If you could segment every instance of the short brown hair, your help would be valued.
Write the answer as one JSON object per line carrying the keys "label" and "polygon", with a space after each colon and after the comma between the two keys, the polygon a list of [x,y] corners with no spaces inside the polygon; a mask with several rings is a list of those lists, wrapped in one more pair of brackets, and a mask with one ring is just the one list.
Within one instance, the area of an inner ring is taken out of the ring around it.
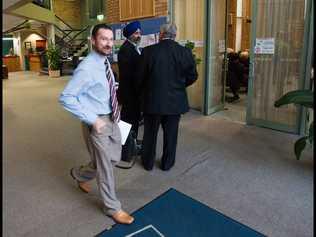
{"label": "short brown hair", "polygon": [[108,25],[104,23],[100,23],[102,24],[98,24],[93,27],[92,32],[92,37],[95,38],[96,38],[97,32],[98,34],[99,29],[107,29],[113,31],[113,29]]}

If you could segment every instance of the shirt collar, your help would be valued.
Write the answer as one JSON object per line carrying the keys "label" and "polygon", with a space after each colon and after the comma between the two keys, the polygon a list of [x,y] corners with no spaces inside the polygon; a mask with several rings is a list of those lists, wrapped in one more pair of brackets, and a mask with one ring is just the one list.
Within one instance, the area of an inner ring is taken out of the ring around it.
{"label": "shirt collar", "polygon": [[174,40],[171,38],[165,37],[167,38],[163,38],[160,40],[164,41],[162,40]]}
{"label": "shirt collar", "polygon": [[106,60],[108,61],[107,57],[103,55],[98,53],[94,50],[92,50],[92,54],[95,59],[98,63],[102,63],[104,66],[104,64]]}
{"label": "shirt collar", "polygon": [[128,39],[126,40],[129,42],[136,47],[137,47],[137,44],[132,41]]}

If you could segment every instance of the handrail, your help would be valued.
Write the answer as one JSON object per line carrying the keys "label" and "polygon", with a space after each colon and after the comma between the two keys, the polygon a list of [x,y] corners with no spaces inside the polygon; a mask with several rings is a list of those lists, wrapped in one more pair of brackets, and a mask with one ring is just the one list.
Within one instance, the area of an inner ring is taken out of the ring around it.
{"label": "handrail", "polygon": [[67,33],[62,29],[55,25],[56,29],[57,29],[62,32],[63,36],[62,39],[66,38],[68,36],[70,39],[71,41],[71,37],[69,35],[73,32],[71,31]]}
{"label": "handrail", "polygon": [[67,23],[61,18],[55,14],[55,17],[59,20],[66,25],[72,30],[73,30],[73,27],[71,26]]}
{"label": "handrail", "polygon": [[86,38],[83,39],[82,38],[79,44],[77,45],[82,46],[89,40]]}
{"label": "handrail", "polygon": [[[57,29],[63,33],[61,34],[65,35],[61,38],[64,39],[67,37],[69,37],[69,41],[71,41],[83,32],[87,30],[90,26],[86,26],[84,29],[80,29],[66,30],[60,28],[59,26],[55,25],[56,29]],[[75,36],[71,37],[70,38],[70,34],[75,32],[78,31],[79,31]]]}
{"label": "handrail", "polygon": [[59,17],[55,15],[57,19],[61,21],[64,25],[69,27],[65,29],[61,29],[62,25],[57,22],[54,25],[57,31],[55,33],[60,32],[60,36],[59,37],[57,33],[56,38],[58,36],[58,40],[57,38],[56,43],[60,47],[66,52],[70,53],[68,52],[76,51],[77,46],[83,47],[89,39],[81,37],[80,35],[88,30],[88,29],[92,26],[88,25],[82,29],[75,29],[73,28],[63,20]]}
{"label": "handrail", "polygon": [[9,31],[4,32],[3,34],[9,34],[19,30],[23,30],[22,29],[26,28],[26,26],[21,26],[23,27],[16,28]]}
{"label": "handrail", "polygon": [[70,41],[72,41],[79,35],[88,29],[90,26],[87,26],[79,32],[74,36],[72,38]]}
{"label": "handrail", "polygon": [[70,45],[67,41],[63,40],[60,38],[60,39],[56,41],[56,45],[57,44],[61,46],[66,45],[68,48],[73,46],[72,45],[71,43]]}
{"label": "handrail", "polygon": [[69,33],[64,34],[64,36],[60,39],[63,40],[67,37],[68,37],[71,39],[67,42],[72,41],[72,39],[70,35],[72,32],[67,32]]}

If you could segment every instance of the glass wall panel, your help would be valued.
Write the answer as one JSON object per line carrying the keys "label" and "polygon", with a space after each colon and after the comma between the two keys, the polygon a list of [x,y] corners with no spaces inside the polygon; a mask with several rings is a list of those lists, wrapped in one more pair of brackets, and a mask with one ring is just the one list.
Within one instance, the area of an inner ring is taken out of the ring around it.
{"label": "glass wall panel", "polygon": [[205,4],[205,0],[173,0],[173,17],[174,21],[178,28],[178,34],[176,40],[183,43],[188,40],[195,43],[195,47],[194,52],[197,58],[202,59],[202,62],[197,66],[197,70],[199,75],[198,80],[191,86],[187,90],[190,107],[198,110],[202,111],[204,103],[204,85],[205,87],[204,78],[204,47],[205,35],[204,31],[205,27]]}
{"label": "glass wall panel", "polygon": [[256,39],[263,39],[272,38],[274,41],[274,54],[261,54],[255,53],[254,58],[254,67],[253,92],[251,102],[251,119],[260,120],[274,124],[284,125],[294,129],[298,123],[298,110],[296,106],[290,105],[279,108],[274,108],[274,102],[287,92],[298,89],[300,85],[300,68],[303,54],[304,34],[304,13],[306,0],[258,0],[257,7],[256,34]]}

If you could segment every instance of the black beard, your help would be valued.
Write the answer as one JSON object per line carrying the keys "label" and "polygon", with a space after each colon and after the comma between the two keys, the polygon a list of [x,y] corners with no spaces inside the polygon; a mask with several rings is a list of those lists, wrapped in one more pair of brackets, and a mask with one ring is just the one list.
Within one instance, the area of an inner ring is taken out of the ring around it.
{"label": "black beard", "polygon": [[138,44],[140,43],[141,39],[142,38],[138,37],[136,38],[132,38],[130,39],[133,43]]}

